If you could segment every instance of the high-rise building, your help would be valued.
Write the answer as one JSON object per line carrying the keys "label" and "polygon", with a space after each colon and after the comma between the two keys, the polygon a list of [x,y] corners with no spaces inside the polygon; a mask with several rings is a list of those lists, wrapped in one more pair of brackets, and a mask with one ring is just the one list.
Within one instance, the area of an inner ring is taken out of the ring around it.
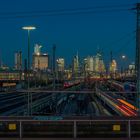
{"label": "high-rise building", "polygon": [[21,70],[22,68],[22,52],[20,51],[21,52],[16,52],[15,55],[15,69],[17,70]]}
{"label": "high-rise building", "polygon": [[49,59],[48,61],[49,57],[48,59],[48,54],[44,53],[41,53],[41,50],[42,46],[37,44],[36,44],[34,48],[33,61],[33,70],[46,70],[48,67]]}
{"label": "high-rise building", "polygon": [[94,76],[105,73],[106,69],[105,71],[105,67],[102,57],[103,56],[99,53],[98,52],[96,56],[88,56],[88,57],[84,59],[84,70],[90,73],[90,75]]}
{"label": "high-rise building", "polygon": [[78,76],[79,68],[79,60],[78,53],[75,57],[74,55],[73,62],[73,70],[72,68],[73,74],[74,76]]}
{"label": "high-rise building", "polygon": [[33,54],[33,69],[36,70],[46,70],[48,67],[48,54]]}
{"label": "high-rise building", "polygon": [[133,63],[129,65],[128,69],[128,73],[131,74],[135,74],[135,63]]}
{"label": "high-rise building", "polygon": [[41,45],[35,44],[34,49],[34,54],[35,54],[39,55],[41,52],[42,45],[41,47]]}
{"label": "high-rise building", "polygon": [[101,53],[97,53],[97,55],[95,57],[95,61],[94,65],[95,69],[95,72],[99,73],[103,73],[107,70],[105,70],[105,66]]}
{"label": "high-rise building", "polygon": [[110,64],[110,71],[111,73],[115,73],[117,69],[117,65],[116,60],[112,60],[112,62]]}
{"label": "high-rise building", "polygon": [[57,69],[59,72],[63,72],[64,70],[65,63],[64,58],[58,58],[57,61]]}
{"label": "high-rise building", "polygon": [[94,63],[94,58],[90,56],[88,56],[88,57],[84,59],[84,70],[86,71],[93,72],[93,69],[94,65],[93,67]]}
{"label": "high-rise building", "polygon": [[101,73],[105,73],[106,72],[105,65],[102,59],[99,61],[99,72]]}

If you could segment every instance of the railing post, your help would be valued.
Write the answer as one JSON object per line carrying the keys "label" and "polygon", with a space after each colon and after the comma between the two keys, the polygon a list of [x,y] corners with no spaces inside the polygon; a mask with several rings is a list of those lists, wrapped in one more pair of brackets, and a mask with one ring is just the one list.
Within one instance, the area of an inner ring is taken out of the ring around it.
{"label": "railing post", "polygon": [[75,120],[74,121],[74,138],[78,137],[77,136],[77,124]]}
{"label": "railing post", "polygon": [[131,124],[129,119],[128,122],[128,138],[131,138]]}
{"label": "railing post", "polygon": [[22,139],[22,121],[20,121],[20,127],[19,125],[20,131],[19,129],[20,133],[20,139]]}

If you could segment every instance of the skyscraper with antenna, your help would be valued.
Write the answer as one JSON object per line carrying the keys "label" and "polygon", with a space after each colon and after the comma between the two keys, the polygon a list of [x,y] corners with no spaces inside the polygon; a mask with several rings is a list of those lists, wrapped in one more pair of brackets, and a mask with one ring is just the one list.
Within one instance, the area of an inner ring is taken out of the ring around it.
{"label": "skyscraper with antenna", "polygon": [[73,67],[72,72],[73,70],[73,76],[76,77],[78,76],[79,68],[79,59],[78,50],[76,56],[74,56],[73,61]]}

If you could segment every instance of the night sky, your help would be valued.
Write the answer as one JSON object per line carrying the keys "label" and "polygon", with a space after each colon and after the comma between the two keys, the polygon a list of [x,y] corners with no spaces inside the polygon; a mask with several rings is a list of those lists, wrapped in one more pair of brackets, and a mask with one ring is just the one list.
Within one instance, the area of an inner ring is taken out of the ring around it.
{"label": "night sky", "polygon": [[[117,61],[120,65],[125,65],[129,63],[134,62],[135,54],[135,41],[136,19],[136,15],[134,11],[130,10],[118,10],[121,5],[120,9],[129,9],[133,8],[138,0],[0,0],[0,59],[2,59],[3,63],[7,65],[13,66],[14,62],[14,52],[21,50],[23,53],[23,58],[27,58],[27,31],[22,30],[22,26],[30,25],[34,25],[37,29],[31,32],[31,47],[33,53],[33,48],[34,44],[38,43],[42,45],[43,47],[42,51],[47,51],[51,56],[52,50],[52,45],[56,43],[56,51],[57,57],[64,57],[67,64],[71,62],[72,58],[78,51],[81,59],[89,55],[95,55],[98,49],[98,48],[103,52],[103,56],[107,64],[110,58],[110,52],[112,49],[113,56]],[[41,11],[55,10],[59,10],[64,8],[64,14],[60,15],[59,14],[39,16],[27,17],[28,13],[37,14]],[[89,8],[90,7],[95,7],[95,13],[91,12],[87,13],[71,14],[67,14],[65,11],[69,9]],[[122,62],[119,57],[124,54],[127,56],[127,62]],[[116,11],[110,6],[118,6]],[[24,14],[23,18],[20,16]],[[102,8],[96,8],[98,7],[104,7]]]}

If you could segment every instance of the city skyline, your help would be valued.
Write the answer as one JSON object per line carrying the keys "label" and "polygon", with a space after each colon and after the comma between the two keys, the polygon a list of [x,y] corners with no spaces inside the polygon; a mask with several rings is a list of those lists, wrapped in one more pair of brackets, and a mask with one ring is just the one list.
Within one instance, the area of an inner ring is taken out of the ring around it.
{"label": "city skyline", "polygon": [[[1,36],[0,58],[2,59],[3,63],[8,65],[13,66],[14,62],[13,60],[14,52],[22,50],[23,54],[23,61],[27,56],[27,32],[21,30],[22,26],[30,25],[34,25],[37,29],[31,32],[31,52],[33,52],[33,48],[34,44],[38,43],[44,46],[43,50],[52,55],[52,45],[56,43],[56,56],[65,58],[67,63],[71,63],[71,61],[76,52],[78,51],[81,58],[84,58],[89,55],[91,56],[96,54],[99,47],[102,50],[104,59],[106,64],[108,64],[110,59],[110,51],[112,51],[115,59],[121,64],[121,60],[120,56],[124,54],[128,57],[127,63],[134,62],[135,54],[135,40],[134,38],[135,34],[136,14],[132,11],[127,9],[135,7],[134,4],[138,1],[129,2],[125,0],[121,1],[113,2],[109,1],[105,2],[103,0],[97,1],[79,1],[74,1],[68,2],[69,4],[62,0],[61,4],[54,0],[53,2],[47,1],[36,1],[32,6],[32,0],[29,1],[27,6],[26,2],[21,4],[16,0],[15,0],[10,4],[14,5],[10,8],[6,2],[2,2],[0,11],[1,15],[1,28],[0,26],[1,33],[0,38]],[[31,11],[34,15],[33,11],[37,11],[37,14],[41,11],[53,10],[86,8],[93,7],[97,10],[95,13],[68,14],[67,12],[63,15],[52,15],[29,17],[27,16]],[[118,8],[113,8],[113,6],[122,6],[121,8],[125,9],[125,11],[118,10]],[[112,11],[108,12],[106,11],[110,10],[109,6],[112,6],[113,10],[116,9],[116,11]],[[8,51],[8,60],[7,58],[7,49]],[[105,13],[104,8],[100,8],[105,6]],[[21,18],[19,15],[21,11]],[[26,15],[23,16],[22,12]],[[4,15],[4,20],[2,18]],[[55,2],[55,5],[52,4]],[[27,12],[28,14],[25,14]],[[69,52],[69,54],[66,53]]]}
{"label": "city skyline", "polygon": [[140,139],[140,45],[140,0],[72,0],[6,0],[0,2],[0,99],[0,116],[1,120],[0,125],[0,139],[29,139],[39,138],[54,139],[95,139],[110,139],[114,138],[119,139]]}

